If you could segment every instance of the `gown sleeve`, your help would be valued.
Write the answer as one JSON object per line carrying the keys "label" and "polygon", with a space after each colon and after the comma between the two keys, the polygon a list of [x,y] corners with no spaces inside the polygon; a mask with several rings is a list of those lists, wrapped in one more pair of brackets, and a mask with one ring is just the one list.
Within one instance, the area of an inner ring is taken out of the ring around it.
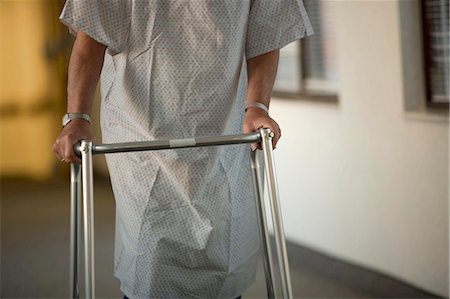
{"label": "gown sleeve", "polygon": [[98,42],[104,45],[108,48],[110,54],[114,55],[123,51],[128,37],[130,26],[131,1],[127,0],[67,0],[60,16],[61,22],[68,26],[71,32],[75,35],[77,31],[82,31]]}
{"label": "gown sleeve", "polygon": [[291,42],[313,34],[313,30],[302,0],[251,0],[251,6],[247,26],[247,32],[245,50],[247,60],[254,57],[258,56],[283,47]]}

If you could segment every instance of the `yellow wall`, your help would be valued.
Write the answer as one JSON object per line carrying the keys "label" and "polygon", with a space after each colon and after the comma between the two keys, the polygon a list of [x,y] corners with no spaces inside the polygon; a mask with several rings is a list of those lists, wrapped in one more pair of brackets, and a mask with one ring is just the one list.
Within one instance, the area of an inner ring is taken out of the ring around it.
{"label": "yellow wall", "polygon": [[55,160],[50,148],[59,129],[59,116],[61,98],[64,88],[61,82],[66,80],[57,75],[57,64],[61,64],[61,60],[54,56],[50,60],[46,46],[58,30],[56,9],[59,1],[0,1],[0,112],[0,171],[2,176],[29,176],[37,178],[43,178],[51,176]]}

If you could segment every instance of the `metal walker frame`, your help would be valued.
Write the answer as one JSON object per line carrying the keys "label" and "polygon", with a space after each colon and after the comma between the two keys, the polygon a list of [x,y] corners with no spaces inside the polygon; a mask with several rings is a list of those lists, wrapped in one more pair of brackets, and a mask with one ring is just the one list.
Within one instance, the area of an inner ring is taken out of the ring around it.
{"label": "metal walker frame", "polygon": [[[264,156],[266,174],[273,229],[275,240],[279,280],[276,279],[268,228],[267,216],[263,194],[263,171],[258,162],[256,151],[252,151],[251,158],[251,164],[260,232],[264,255],[264,266],[268,298],[293,298],[290,277],[287,253],[283,228],[278,189],[276,178],[272,144],[273,133],[268,129],[259,129],[261,131],[249,134],[181,139],[94,145],[90,140],[83,140],[80,145],[75,147],[75,151],[81,154],[82,165],[71,164],[71,191],[70,244],[70,297],[79,298],[80,293],[78,284],[80,252],[79,247],[79,238],[81,231],[81,217],[83,215],[85,271],[85,295],[86,299],[95,299],[94,230],[93,179],[93,164],[92,155],[99,154],[183,148],[240,144],[249,143],[261,143]],[[280,282],[280,288],[276,287],[278,281]],[[278,293],[281,288],[281,297]],[[83,201],[83,212],[81,206]]]}

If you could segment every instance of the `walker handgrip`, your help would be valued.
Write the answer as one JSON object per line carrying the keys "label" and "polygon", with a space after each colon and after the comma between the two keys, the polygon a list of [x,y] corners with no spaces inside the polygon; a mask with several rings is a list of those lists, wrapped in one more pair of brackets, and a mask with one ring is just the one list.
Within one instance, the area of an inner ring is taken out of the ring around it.
{"label": "walker handgrip", "polygon": [[188,138],[184,139],[178,139],[170,140],[169,143],[170,148],[176,148],[191,147],[196,145],[196,139],[194,138]]}

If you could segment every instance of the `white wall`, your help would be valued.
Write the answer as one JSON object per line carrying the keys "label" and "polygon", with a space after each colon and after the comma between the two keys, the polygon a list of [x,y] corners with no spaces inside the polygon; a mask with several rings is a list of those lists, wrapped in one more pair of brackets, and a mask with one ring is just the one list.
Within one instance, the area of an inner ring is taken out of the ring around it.
{"label": "white wall", "polygon": [[340,258],[386,273],[434,293],[448,296],[448,179],[448,117],[428,115],[424,112],[405,113],[398,1],[387,1],[334,1],[337,17],[337,38],[339,45],[340,92],[338,104],[298,100],[274,99],[271,106],[271,115],[281,123],[283,138],[276,151],[277,169],[287,238]]}

